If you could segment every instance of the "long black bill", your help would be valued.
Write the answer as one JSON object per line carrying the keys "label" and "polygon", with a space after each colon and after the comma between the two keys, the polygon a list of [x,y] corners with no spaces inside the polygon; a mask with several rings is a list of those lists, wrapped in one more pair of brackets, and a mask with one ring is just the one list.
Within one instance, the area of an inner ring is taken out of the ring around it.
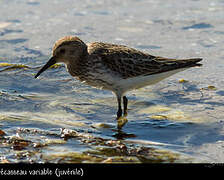
{"label": "long black bill", "polygon": [[35,79],[36,78],[43,72],[51,66],[55,64],[56,63],[56,59],[54,55],[53,57],[51,57],[49,61],[41,68],[43,69],[39,69],[41,70],[35,75]]}

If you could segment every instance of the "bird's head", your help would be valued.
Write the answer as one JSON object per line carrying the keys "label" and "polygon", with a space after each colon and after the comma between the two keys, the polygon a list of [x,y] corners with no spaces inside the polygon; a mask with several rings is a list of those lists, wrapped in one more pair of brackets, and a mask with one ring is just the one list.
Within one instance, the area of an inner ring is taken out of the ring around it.
{"label": "bird's head", "polygon": [[64,63],[67,65],[71,63],[73,63],[78,60],[85,55],[86,55],[87,51],[87,47],[85,43],[77,37],[67,36],[58,40],[55,44],[53,48],[53,51],[52,56],[49,60],[36,75],[35,78],[36,78],[43,72],[51,66],[55,64],[56,63]]}

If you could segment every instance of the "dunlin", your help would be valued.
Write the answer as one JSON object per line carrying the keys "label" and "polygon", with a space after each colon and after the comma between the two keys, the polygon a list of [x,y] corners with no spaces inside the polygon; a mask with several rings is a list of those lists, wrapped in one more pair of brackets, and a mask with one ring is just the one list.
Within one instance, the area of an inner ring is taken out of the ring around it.
{"label": "dunlin", "polygon": [[66,36],[56,42],[53,48],[53,55],[50,59],[36,75],[35,79],[43,72],[55,63],[65,63],[68,71],[71,75],[83,82],[91,86],[112,91],[116,95],[118,104],[117,119],[122,116],[122,108],[121,103],[123,99],[123,115],[126,116],[127,112],[128,99],[125,95],[126,92],[131,90],[154,84],[176,73],[191,67],[201,66],[197,63],[203,59],[201,58],[180,59],[180,60],[155,56],[140,51],[126,46],[99,42],[95,42],[86,44],[77,37]]}

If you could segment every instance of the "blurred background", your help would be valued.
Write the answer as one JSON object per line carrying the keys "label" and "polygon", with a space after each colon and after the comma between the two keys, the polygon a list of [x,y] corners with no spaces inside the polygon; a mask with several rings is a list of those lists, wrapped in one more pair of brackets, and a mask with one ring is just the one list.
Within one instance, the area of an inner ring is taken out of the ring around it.
{"label": "blurred background", "polygon": [[[223,129],[224,111],[224,81],[223,76],[224,38],[224,0],[218,0],[166,0],[125,0],[121,1],[97,0],[44,0],[1,0],[0,5],[1,9],[0,14],[0,163],[29,162],[53,162],[57,163],[82,162],[206,162],[223,162],[224,133]],[[117,106],[116,99],[111,92],[94,89],[81,83],[70,76],[63,65],[57,65],[45,72],[38,79],[34,79],[35,74],[47,61],[51,54],[52,48],[56,40],[67,35],[77,36],[85,42],[100,41],[125,45],[159,56],[174,58],[184,58],[203,57],[203,66],[199,68],[192,68],[177,74],[155,85],[127,93],[130,100],[128,122],[121,130],[117,130],[116,114]]]}

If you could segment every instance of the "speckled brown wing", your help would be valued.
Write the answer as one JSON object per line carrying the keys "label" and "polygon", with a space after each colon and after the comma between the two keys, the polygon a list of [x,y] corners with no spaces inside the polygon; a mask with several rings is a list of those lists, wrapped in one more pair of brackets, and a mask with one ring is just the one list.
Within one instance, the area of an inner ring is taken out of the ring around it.
{"label": "speckled brown wing", "polygon": [[135,49],[120,45],[109,44],[105,43],[101,43],[95,42],[97,43],[92,43],[90,49],[90,53],[94,54],[100,57],[103,64],[108,67],[113,71],[118,73],[125,79],[142,75],[147,75],[159,73],[181,68],[196,66],[196,62],[198,62],[203,59],[198,58],[194,59],[189,59],[179,60],[153,56],[149,54],[139,51]]}

